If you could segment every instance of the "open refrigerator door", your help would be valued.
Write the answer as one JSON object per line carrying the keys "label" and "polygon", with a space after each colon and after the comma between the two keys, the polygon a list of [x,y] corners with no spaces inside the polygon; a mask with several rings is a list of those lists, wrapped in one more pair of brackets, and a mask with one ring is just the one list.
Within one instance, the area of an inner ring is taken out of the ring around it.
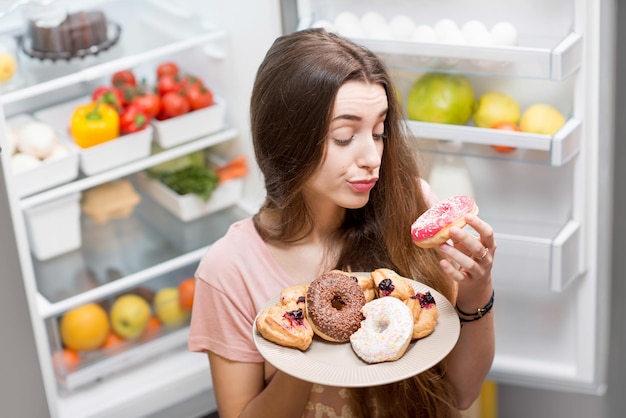
{"label": "open refrigerator door", "polygon": [[[293,28],[323,27],[343,35],[381,55],[392,73],[412,131],[416,138],[416,153],[423,161],[435,192],[442,198],[455,191],[473,195],[480,206],[481,216],[494,227],[498,248],[493,274],[497,302],[496,325],[496,356],[489,379],[523,386],[586,393],[601,393],[605,390],[608,331],[609,242],[603,239],[610,230],[610,218],[605,210],[610,204],[611,183],[606,181],[600,155],[606,156],[612,138],[600,134],[599,124],[612,122],[598,93],[600,86],[599,45],[606,34],[601,26],[599,4],[576,0],[508,2],[485,0],[470,2],[413,1],[345,1],[302,0],[293,16]],[[451,103],[445,120],[434,110],[420,106],[428,96],[422,91],[438,89],[436,83],[445,77],[465,80],[476,99],[469,114],[461,115],[467,89],[450,90]]]}
{"label": "open refrigerator door", "polygon": [[[263,25],[254,24],[254,39],[250,39],[237,9],[217,1],[172,3],[160,0],[107,1],[12,1],[0,6],[0,41],[12,64],[6,78],[0,81],[0,140],[4,197],[0,207],[15,231],[15,241],[4,235],[2,245],[14,249],[18,256],[8,261],[21,275],[26,294],[25,318],[30,318],[41,374],[36,380],[43,381],[46,407],[51,417],[76,417],[199,416],[216,410],[207,358],[186,350],[194,269],[209,245],[221,236],[232,222],[251,213],[258,203],[260,188],[251,161],[246,112],[254,71],[264,52],[280,32],[280,7],[270,1],[252,2],[248,8],[255,17],[265,16]],[[158,97],[161,110],[152,114],[140,106],[148,123],[125,125],[125,112],[132,108],[135,100]],[[185,111],[166,99],[168,85],[163,80],[174,67],[185,83]],[[84,112],[93,112],[97,92],[119,100],[97,108],[107,125],[102,131],[91,130]],[[201,190],[185,188],[179,173],[209,180]],[[30,129],[41,135],[33,141],[27,133]],[[128,311],[144,312],[131,320]],[[28,160],[21,155],[34,150]],[[58,145],[60,156],[52,155]]]}

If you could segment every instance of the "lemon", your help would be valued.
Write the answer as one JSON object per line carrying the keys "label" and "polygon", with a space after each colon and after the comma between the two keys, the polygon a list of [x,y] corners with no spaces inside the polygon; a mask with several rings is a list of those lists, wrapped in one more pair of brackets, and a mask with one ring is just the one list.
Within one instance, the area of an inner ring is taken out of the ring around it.
{"label": "lemon", "polygon": [[479,127],[486,128],[490,128],[495,124],[501,122],[509,122],[515,124],[519,123],[521,110],[519,105],[512,97],[500,92],[490,92],[482,95],[478,100],[475,112],[473,116],[474,124]]}
{"label": "lemon", "polygon": [[105,341],[110,330],[110,327],[107,313],[100,305],[93,303],[89,303],[73,309],[64,314],[60,322],[60,333],[62,341],[67,348],[79,351],[86,351],[99,348]]}
{"label": "lemon", "polygon": [[4,52],[0,52],[0,83],[9,81],[15,73],[17,64],[15,58],[10,54]]}
{"label": "lemon", "polygon": [[520,128],[522,132],[536,133],[541,134],[554,135],[565,123],[565,117],[554,107],[547,104],[539,103],[533,105],[526,109],[522,115],[520,122]]}
{"label": "lemon", "polygon": [[455,124],[459,125],[466,124],[471,117],[474,109],[474,91],[467,77],[456,74],[434,73],[425,73],[413,85],[407,97],[407,115],[409,119],[419,121],[446,124]]}

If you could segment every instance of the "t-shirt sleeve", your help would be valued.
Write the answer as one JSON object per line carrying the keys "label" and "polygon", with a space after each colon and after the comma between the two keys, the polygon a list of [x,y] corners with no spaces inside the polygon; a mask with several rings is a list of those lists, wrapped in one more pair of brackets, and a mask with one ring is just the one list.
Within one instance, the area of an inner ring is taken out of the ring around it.
{"label": "t-shirt sleeve", "polygon": [[424,197],[425,200],[429,207],[433,206],[437,203],[439,199],[438,198],[433,191],[431,187],[427,181],[423,179],[420,179],[420,182]]}
{"label": "t-shirt sleeve", "polygon": [[[211,280],[207,282],[204,272],[207,265],[211,265],[211,258],[220,257],[219,253],[206,255],[201,262],[196,273],[196,284],[188,344],[189,350],[196,352],[210,351],[228,359],[241,362],[262,362],[264,358],[258,353],[252,337],[252,327],[254,319],[254,310],[247,309],[244,300],[237,301],[235,295],[242,295],[246,293],[236,291],[232,284],[242,279],[232,276],[239,274],[236,269],[222,268],[219,273],[215,271],[211,272]],[[220,285],[225,281],[229,284],[228,294],[221,289],[227,288]]]}

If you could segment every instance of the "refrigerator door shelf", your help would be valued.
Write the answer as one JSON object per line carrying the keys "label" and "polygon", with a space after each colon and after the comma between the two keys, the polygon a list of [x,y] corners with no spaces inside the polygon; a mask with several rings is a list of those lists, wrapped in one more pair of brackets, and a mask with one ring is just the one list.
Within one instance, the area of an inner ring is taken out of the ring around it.
{"label": "refrigerator door shelf", "polygon": [[[436,141],[421,141],[418,147],[420,151],[437,151],[437,140],[452,140],[470,144],[476,144],[481,146],[470,149],[464,148],[464,153],[492,158],[503,158],[547,164],[556,167],[561,167],[570,161],[579,153],[582,135],[582,121],[571,117],[554,136],[548,135],[483,128],[466,125],[457,125],[412,121],[408,121],[409,127],[415,137],[422,139],[428,139]],[[483,145],[496,145],[514,147],[518,150],[508,154],[499,153],[491,148]]]}
{"label": "refrigerator door shelf", "polygon": [[72,193],[85,190],[116,179],[141,171],[158,164],[219,144],[229,141],[237,137],[237,131],[231,128],[227,128],[220,131],[186,143],[152,154],[148,157],[136,160],[128,163],[94,175],[80,178],[75,181],[60,186],[25,198],[20,201],[20,205],[22,209],[27,209]]}
{"label": "refrigerator door shelf", "polygon": [[458,45],[435,43],[423,43],[404,41],[392,41],[372,39],[351,39],[355,42],[368,48],[383,58],[391,68],[450,71],[478,74],[535,78],[559,81],[567,78],[579,69],[582,57],[582,36],[577,33],[570,33],[557,42],[543,48],[519,46],[513,47]]}
{"label": "refrigerator door shelf", "polygon": [[157,415],[172,406],[198,395],[202,396],[206,403],[201,406],[204,412],[187,415],[170,415],[174,416],[201,416],[208,411],[215,411],[216,407],[212,391],[212,383],[206,355],[190,352],[185,348],[171,350],[165,355],[155,357],[150,361],[135,366],[101,380],[97,385],[73,392],[67,396],[57,397],[57,412],[55,416],[59,418],[120,417],[135,417]]}
{"label": "refrigerator door shelf", "polygon": [[131,68],[148,61],[164,59],[172,54],[198,47],[209,47],[214,56],[223,55],[225,31],[208,25],[200,17],[186,11],[182,8],[154,0],[111,0],[106,2],[106,16],[121,25],[122,34],[118,43],[110,49],[95,56],[66,61],[50,62],[33,59],[25,55],[20,55],[20,71],[24,82],[18,87],[0,96],[0,104],[14,103],[50,92],[70,87],[83,82],[89,82],[104,77],[108,77],[116,71]]}
{"label": "refrigerator door shelf", "polygon": [[158,336],[159,330],[152,336],[147,336],[146,342],[140,342],[144,339],[143,335],[138,342],[129,342],[123,341],[109,348],[81,354],[81,361],[89,364],[66,374],[57,374],[58,382],[66,395],[79,388],[107,377],[117,372],[127,370],[131,367],[149,361],[157,356],[173,349],[185,347],[188,339],[188,326],[181,327]]}
{"label": "refrigerator door shelf", "polygon": [[[581,235],[579,222],[570,221],[553,236],[554,231],[548,230],[544,231],[545,235],[517,235],[496,232],[497,252],[497,259],[493,267],[493,276],[496,288],[506,288],[537,292],[563,292],[576,278],[581,276],[584,271],[584,265],[578,261],[581,248]],[[507,230],[501,227],[498,231]],[[528,232],[534,229],[529,227]]]}

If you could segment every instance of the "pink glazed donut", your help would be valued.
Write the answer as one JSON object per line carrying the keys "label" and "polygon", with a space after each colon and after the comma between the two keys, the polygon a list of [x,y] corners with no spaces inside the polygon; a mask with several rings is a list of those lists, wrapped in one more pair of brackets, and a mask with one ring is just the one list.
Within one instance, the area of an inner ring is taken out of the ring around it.
{"label": "pink glazed donut", "polygon": [[458,195],[446,199],[439,202],[421,215],[411,226],[411,234],[413,242],[418,246],[424,248],[430,248],[438,246],[445,242],[450,238],[449,231],[450,227],[455,226],[461,228],[466,226],[465,215],[470,214],[478,214],[478,206],[472,197],[465,195]]}
{"label": "pink glazed donut", "polygon": [[368,364],[398,360],[406,351],[413,335],[413,316],[411,310],[401,301],[397,297],[385,296],[370,301],[363,306],[362,312],[365,317],[359,329],[350,336],[350,343],[356,355]]}

